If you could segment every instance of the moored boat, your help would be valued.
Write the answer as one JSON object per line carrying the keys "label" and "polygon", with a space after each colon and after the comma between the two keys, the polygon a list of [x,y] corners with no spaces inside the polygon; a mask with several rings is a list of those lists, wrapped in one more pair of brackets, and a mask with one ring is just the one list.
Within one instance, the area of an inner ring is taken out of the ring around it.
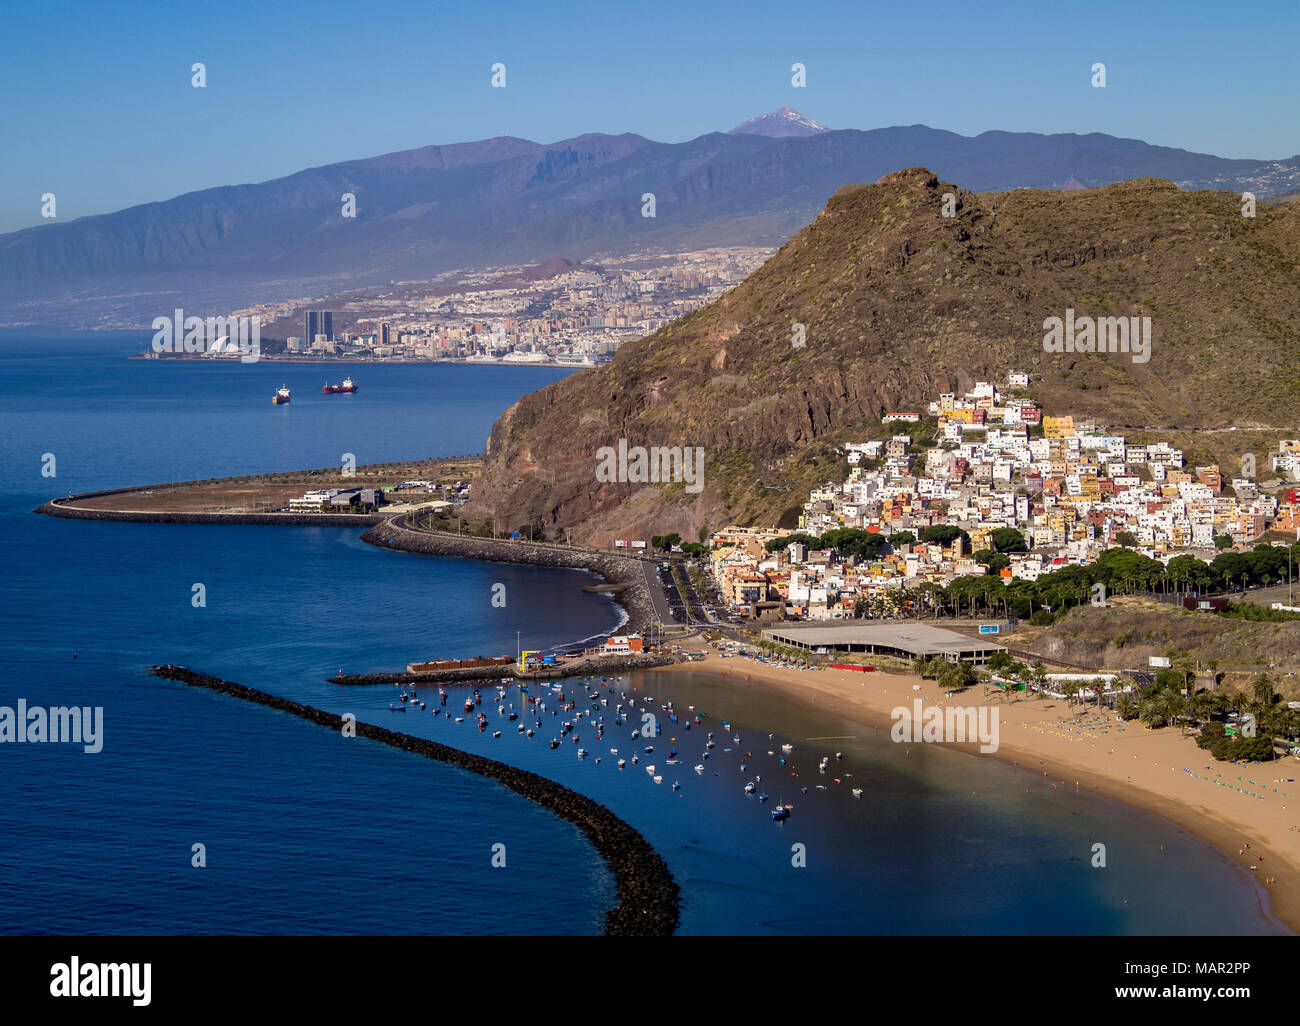
{"label": "moored boat", "polygon": [[323,386],[323,394],[353,393],[357,391],[357,386],[349,375],[338,385],[333,385],[327,384]]}

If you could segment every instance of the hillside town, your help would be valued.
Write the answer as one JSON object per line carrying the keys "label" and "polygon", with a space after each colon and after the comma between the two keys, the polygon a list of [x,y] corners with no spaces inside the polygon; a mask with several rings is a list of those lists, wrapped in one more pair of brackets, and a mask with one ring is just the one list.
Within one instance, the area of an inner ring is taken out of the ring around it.
{"label": "hillside town", "polygon": [[[1268,491],[1246,465],[1239,477],[1228,478],[1217,465],[1186,467],[1183,452],[1167,443],[1135,444],[1087,419],[1049,415],[1028,395],[1029,375],[1013,371],[1005,384],[978,382],[967,394],[941,394],[923,411],[902,411],[885,418],[897,434],[843,446],[847,478],[812,489],[795,531],[733,526],[713,534],[710,554],[714,579],[726,604],[755,616],[818,619],[854,618],[886,595],[928,583],[942,587],[965,575],[995,574],[1005,581],[1032,580],[1065,567],[1091,565],[1107,550],[1122,545],[1166,565],[1180,553],[1211,561],[1220,550],[1245,547],[1273,538],[1290,545],[1300,536],[1300,488],[1282,484],[1300,479],[1300,439],[1282,440],[1268,461]],[[817,547],[817,541],[838,532],[857,532],[859,545]]]}

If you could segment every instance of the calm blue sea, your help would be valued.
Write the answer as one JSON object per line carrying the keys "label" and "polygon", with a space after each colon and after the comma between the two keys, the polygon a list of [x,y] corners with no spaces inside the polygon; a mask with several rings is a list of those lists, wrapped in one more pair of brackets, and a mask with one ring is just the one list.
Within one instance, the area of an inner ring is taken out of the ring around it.
{"label": "calm blue sea", "polygon": [[[584,592],[585,574],[395,554],[360,544],[358,529],[99,524],[33,516],[31,509],[52,495],[118,485],[335,464],[348,452],[360,463],[480,451],[493,421],[514,399],[566,374],[556,369],[431,366],[207,365],[124,359],[148,344],[146,336],[0,340],[0,526],[8,559],[0,594],[7,657],[0,704],[103,706],[103,752],[62,745],[0,745],[0,933],[597,933],[614,892],[609,874],[579,831],[494,784],[429,761],[323,731],[297,719],[147,676],[146,665],[173,661],[295,699],[491,755],[549,776],[605,802],[660,849],[683,888],[683,933],[1270,933],[1253,881],[1223,857],[1159,818],[1099,798],[1057,792],[1015,768],[925,746],[895,746],[864,727],[696,673],[645,675],[619,684],[640,703],[671,700],[705,714],[704,727],[675,727],[637,767],[618,772],[610,747],[632,752],[631,727],[612,727],[613,689],[602,743],[587,729],[581,762],[572,743],[550,750],[558,717],[527,741],[502,719],[500,740],[427,713],[390,714],[395,688],[342,689],[325,681],[333,673],[397,667],[419,657],[501,653],[566,644],[613,629],[622,618],[608,598]],[[839,751],[865,796],[855,801],[844,786],[800,796],[821,754]],[[741,787],[756,772],[797,810],[781,825]],[[802,765],[800,784],[780,777],[778,745],[789,738]],[[350,372],[362,388],[355,396],[322,397],[319,385]],[[704,728],[718,731],[719,745],[698,776]],[[1088,865],[1092,842],[1107,844],[1108,869]],[[294,389],[293,404],[275,408],[269,398],[280,383]],[[743,744],[724,743],[718,720],[729,719]],[[506,584],[506,608],[491,605],[493,584]],[[193,584],[205,585],[207,607],[192,607]],[[193,845],[205,846],[206,868],[191,866]],[[681,765],[666,766],[664,745],[681,750]],[[506,866],[491,866],[495,844],[506,845]],[[660,786],[642,770],[658,762]],[[52,452],[58,473],[41,476]]]}

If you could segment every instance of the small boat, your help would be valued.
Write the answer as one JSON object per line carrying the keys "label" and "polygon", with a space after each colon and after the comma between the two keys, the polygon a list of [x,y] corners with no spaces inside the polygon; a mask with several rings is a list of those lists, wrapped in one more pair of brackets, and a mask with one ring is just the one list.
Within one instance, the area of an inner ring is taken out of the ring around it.
{"label": "small boat", "polygon": [[501,731],[493,731],[492,736],[495,740],[501,737]]}
{"label": "small boat", "polygon": [[455,717],[454,722],[458,724],[464,722],[464,717],[457,716],[459,717]]}
{"label": "small boat", "polygon": [[639,761],[639,756],[634,755],[631,760],[632,765],[637,765]]}
{"label": "small boat", "polygon": [[617,763],[618,768],[621,769],[625,768],[626,764],[626,759],[620,758]]}
{"label": "small boat", "polygon": [[676,791],[680,790],[680,783],[674,782],[672,785],[672,791]]}
{"label": "small boat", "polygon": [[793,745],[787,743],[782,745],[781,749],[784,753],[789,754],[793,749]]}
{"label": "small boat", "polygon": [[744,786],[744,792],[748,794],[754,793],[756,789],[756,785],[752,782],[747,782]]}
{"label": "small boat", "polygon": [[836,752],[834,757],[838,760],[842,760],[843,756],[842,752]]}
{"label": "small boat", "polygon": [[702,775],[704,768],[703,764],[697,764],[694,768],[695,773]]}
{"label": "small boat", "polygon": [[585,759],[587,752],[585,748],[578,748],[577,755],[579,759]]}
{"label": "small boat", "polygon": [[771,810],[771,816],[774,821],[782,821],[786,819],[790,816],[790,810],[786,807],[782,805],[778,805]]}
{"label": "small boat", "polygon": [[654,775],[653,778],[654,783],[659,784],[662,782],[663,777],[660,775]]}
{"label": "small boat", "polygon": [[853,797],[858,798],[862,797],[863,789],[859,788],[853,788],[851,794],[852,792]]}
{"label": "small boat", "polygon": [[769,799],[769,795],[764,792],[759,795],[760,802],[765,802]]}
{"label": "small boat", "polygon": [[282,385],[275,393],[273,397],[273,405],[285,404],[291,402],[291,390],[286,386]]}

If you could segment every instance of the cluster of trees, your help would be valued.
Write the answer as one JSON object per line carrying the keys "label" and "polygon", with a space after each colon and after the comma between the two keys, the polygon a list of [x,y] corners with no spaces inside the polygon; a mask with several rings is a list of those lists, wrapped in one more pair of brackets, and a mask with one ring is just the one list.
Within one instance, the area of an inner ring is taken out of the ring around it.
{"label": "cluster of trees", "polygon": [[964,690],[980,680],[980,676],[972,664],[965,662],[954,663],[938,657],[917,656],[912,662],[912,670],[923,678],[935,678],[944,689],[955,691]]}
{"label": "cluster of trees", "polygon": [[[970,537],[963,529],[951,525],[934,525],[920,531],[919,536],[911,531],[899,531],[887,536],[880,533],[854,528],[833,529],[819,536],[801,532],[794,533],[769,540],[765,545],[767,552],[777,552],[796,542],[803,543],[811,549],[834,549],[842,556],[856,556],[860,558],[874,558],[892,551],[905,544],[923,543],[949,545],[959,537],[969,549]],[[1015,546],[1000,551],[1024,551],[1025,545],[1021,532],[1012,530],[1016,540],[1004,539]]]}
{"label": "cluster of trees", "polygon": [[[1003,615],[1029,619],[1035,624],[1049,624],[1067,610],[1103,593],[1093,587],[1102,584],[1106,596],[1143,592],[1190,595],[1237,587],[1264,586],[1287,581],[1288,547],[1262,544],[1249,552],[1222,552],[1209,564],[1187,553],[1172,558],[1167,567],[1159,561],[1122,547],[1106,550],[1094,563],[1084,566],[1067,566],[1031,581],[1019,579],[1004,584],[1001,578],[990,575],[969,575],[958,578],[945,587],[929,582],[908,590],[896,605],[918,615]],[[1300,570],[1300,543],[1290,547],[1293,574]],[[1272,619],[1272,612],[1240,615]],[[987,549],[979,554],[991,559]]]}
{"label": "cluster of trees", "polygon": [[[1262,761],[1275,758],[1274,738],[1290,741],[1300,740],[1300,711],[1287,708],[1266,674],[1256,677],[1248,695],[1241,692],[1198,691],[1187,694],[1193,675],[1190,658],[1182,656],[1177,667],[1159,670],[1152,683],[1136,692],[1112,697],[1114,711],[1124,720],[1137,720],[1153,730],[1176,725],[1185,735],[1189,729],[1200,729],[1195,742],[1218,760]],[[1001,651],[990,658],[986,669],[1002,678],[1019,681],[1038,689],[1041,697],[1047,681],[1042,663],[1027,666]],[[1088,690],[1098,708],[1106,701],[1102,679],[1065,681],[1056,686],[1070,705],[1086,703],[1081,693]],[[1250,714],[1255,725],[1254,736],[1228,733],[1227,714]],[[923,676],[941,676],[952,665],[942,661],[917,658],[912,669]]]}
{"label": "cluster of trees", "polygon": [[674,532],[667,535],[652,535],[651,543],[654,549],[667,552],[677,546],[685,555],[698,556],[709,550],[706,545],[695,542],[687,542],[683,543],[680,535]]}
{"label": "cluster of trees", "polygon": [[890,550],[890,540],[881,534],[853,528],[843,528],[829,531],[819,536],[800,532],[769,540],[765,545],[767,552],[775,552],[797,542],[805,544],[811,549],[834,549],[843,556],[855,556],[859,558],[874,558]]}

